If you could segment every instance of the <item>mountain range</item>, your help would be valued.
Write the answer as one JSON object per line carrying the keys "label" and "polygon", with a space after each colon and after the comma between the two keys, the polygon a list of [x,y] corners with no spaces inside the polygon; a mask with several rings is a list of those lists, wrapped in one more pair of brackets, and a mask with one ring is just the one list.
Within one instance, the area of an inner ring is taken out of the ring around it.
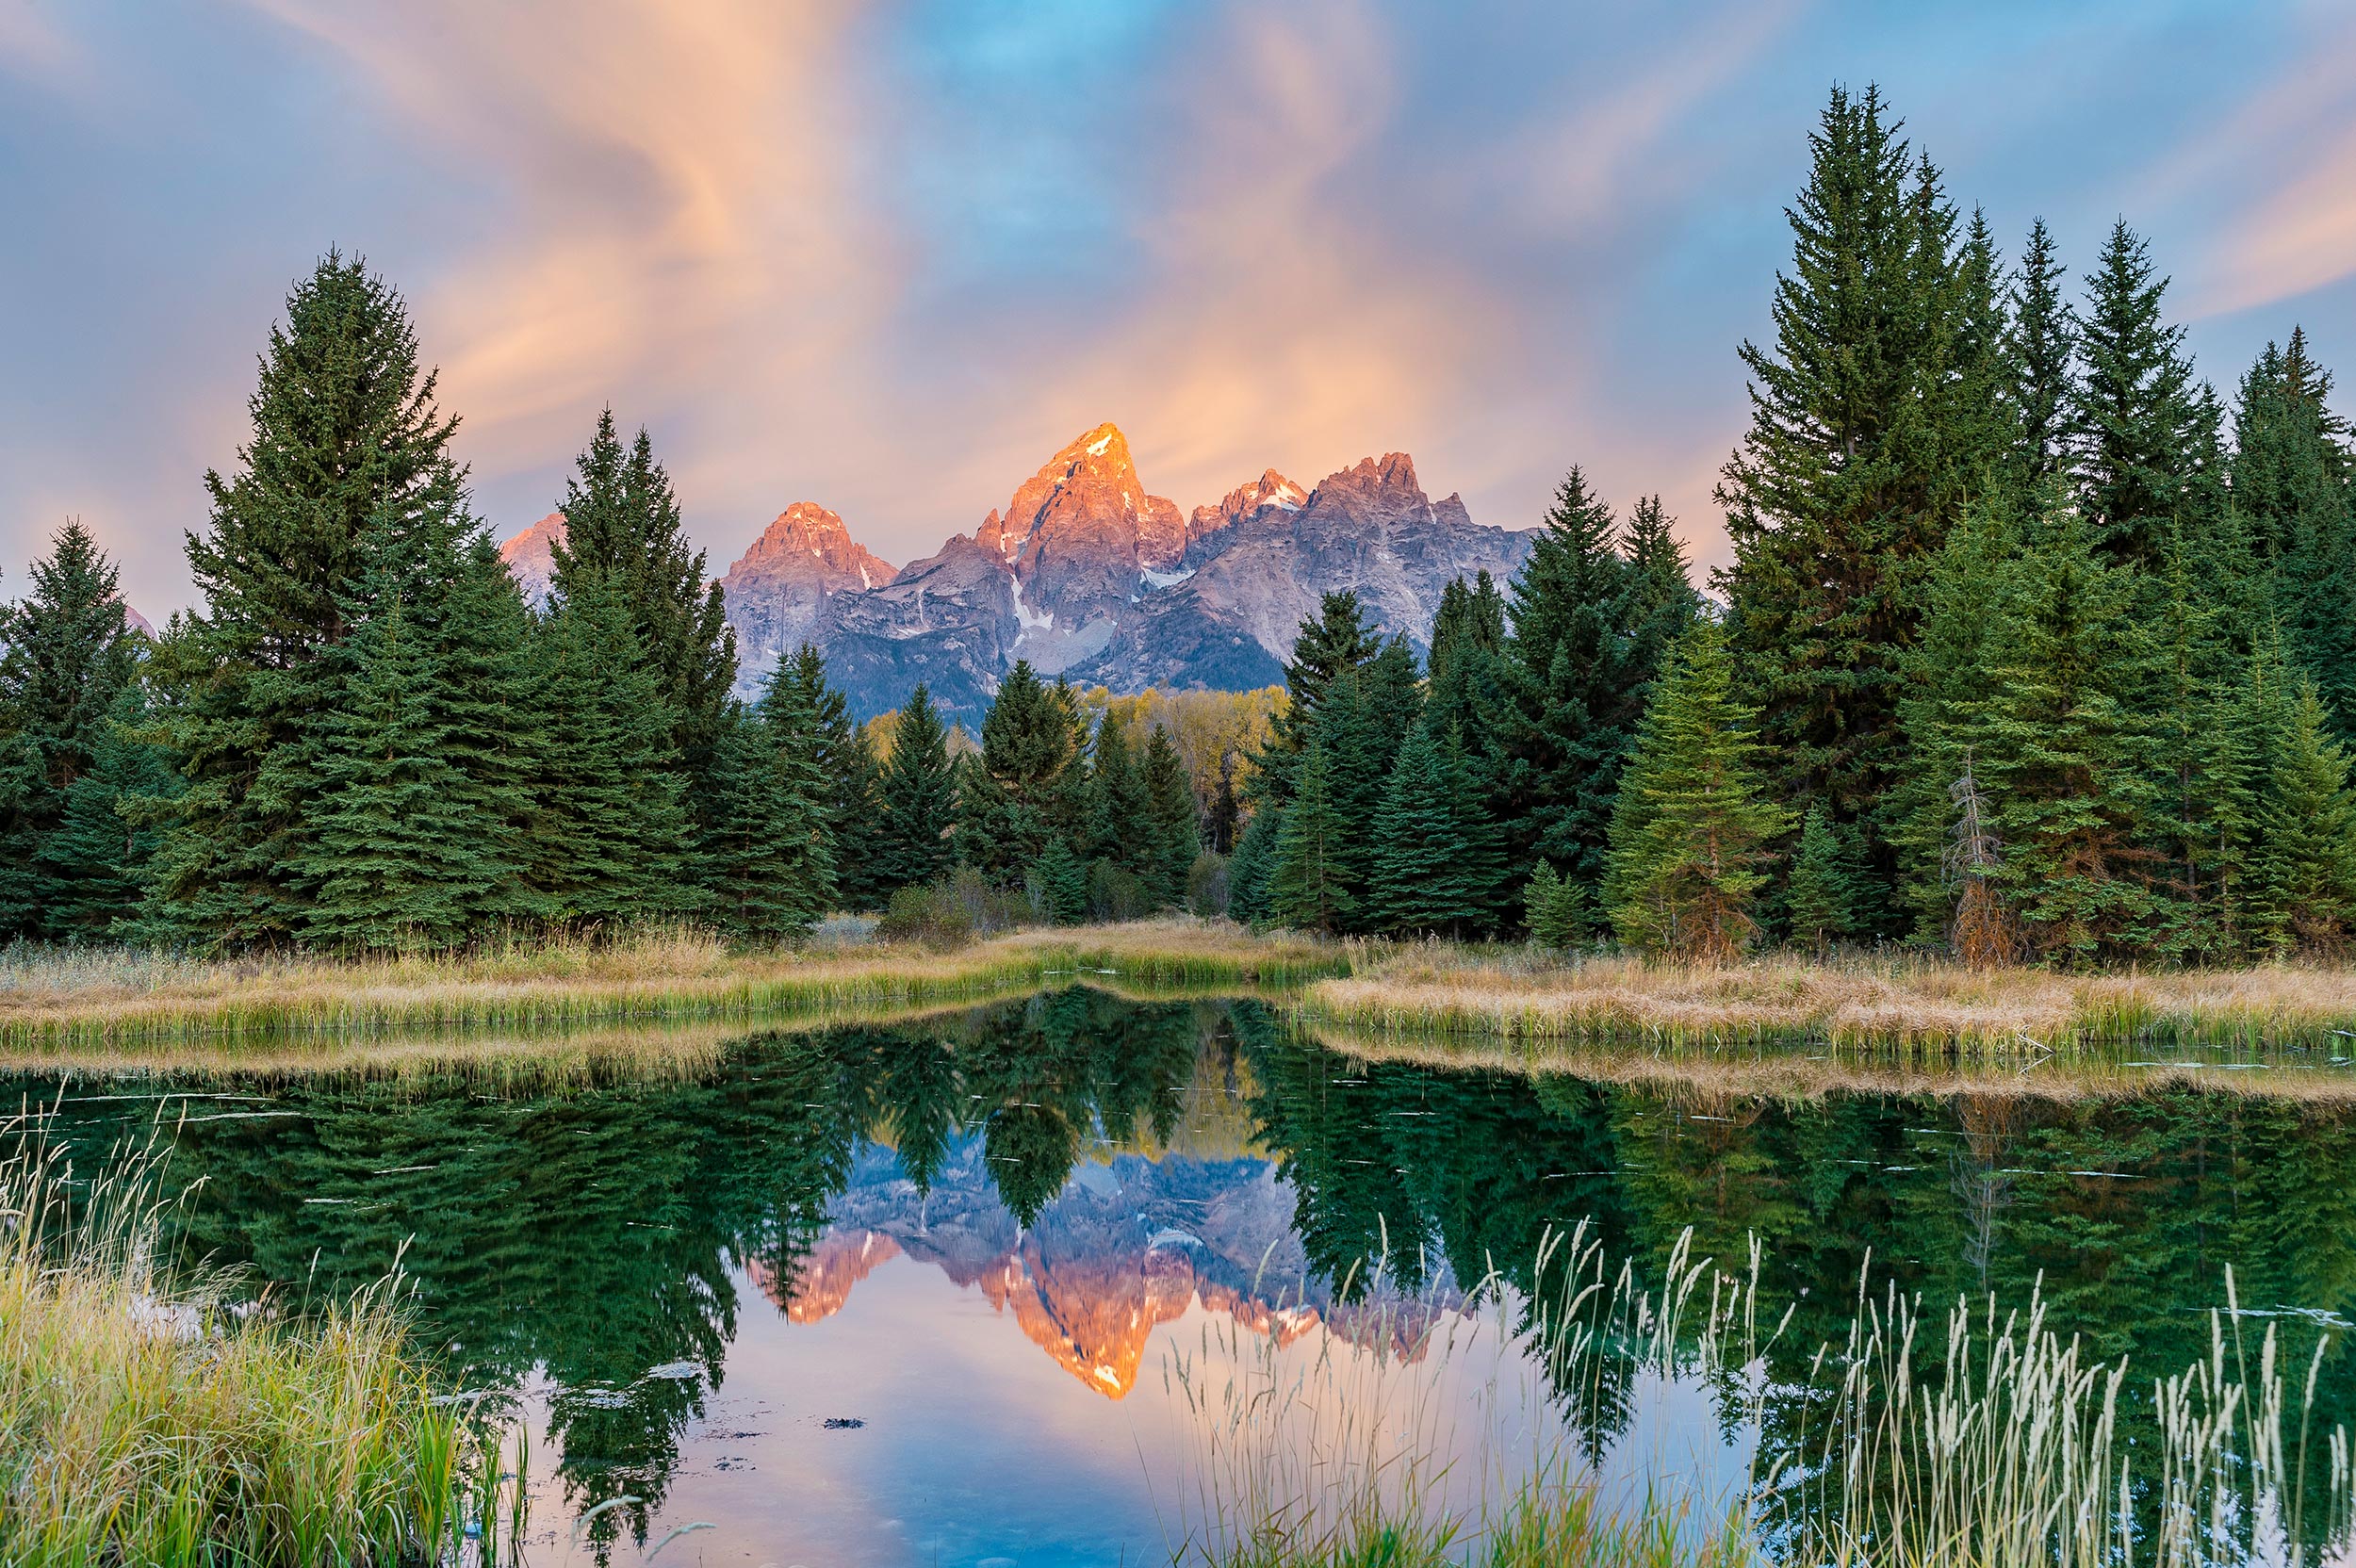
{"label": "mountain range", "polygon": [[[1245,690],[1280,682],[1297,628],[1330,590],[1355,589],[1375,624],[1425,650],[1447,582],[1486,569],[1502,583],[1527,558],[1534,534],[1474,524],[1458,495],[1432,501],[1405,453],[1366,459],[1307,489],[1271,468],[1191,513],[1144,488],[1122,432],[1104,423],[1067,444],[968,534],[952,535],[935,554],[895,568],[858,543],[840,515],[808,500],[787,507],[719,580],[738,642],[742,690],[749,696],[778,661],[806,640],[826,654],[830,678],[862,717],[899,706],[921,680],[948,717],[977,725],[1004,676],[1020,658],[1043,674],[1128,694],[1151,688]],[[528,595],[541,600],[564,515],[553,512],[500,547]]]}

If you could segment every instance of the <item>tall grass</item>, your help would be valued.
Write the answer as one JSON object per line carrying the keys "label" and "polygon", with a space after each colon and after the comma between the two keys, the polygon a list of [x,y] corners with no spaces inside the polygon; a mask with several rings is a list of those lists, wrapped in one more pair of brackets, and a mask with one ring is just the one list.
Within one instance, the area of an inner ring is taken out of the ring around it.
{"label": "tall grass", "polygon": [[0,1124],[0,1144],[15,1138],[19,1152],[0,1166],[0,1562],[15,1565],[251,1565],[491,1563],[505,1523],[512,1559],[524,1514],[520,1481],[502,1481],[496,1438],[478,1429],[459,1407],[439,1400],[407,1348],[390,1284],[303,1316],[231,1306],[219,1276],[174,1279],[161,1255],[157,1168],[149,1151],[134,1152],[79,1187],[57,1151],[24,1121]]}
{"label": "tall grass", "polygon": [[1345,971],[1349,959],[1338,945],[1287,937],[1257,937],[1228,923],[1168,919],[1072,932],[1023,932],[951,953],[886,943],[740,952],[694,928],[648,928],[608,942],[571,938],[491,944],[464,954],[347,961],[293,957],[200,962],[132,951],[13,949],[0,965],[0,1049],[24,1054],[191,1039],[233,1042],[408,1030],[558,1029],[632,1021],[753,1021],[845,1008],[923,1005],[1011,994],[1062,975],[1105,975],[1149,986],[1295,985]]}
{"label": "tall grass", "polygon": [[1857,955],[1821,962],[1784,955],[1726,964],[1660,962],[1608,956],[1554,957],[1523,951],[1473,951],[1435,945],[1364,950],[1348,976],[1320,980],[1298,1000],[1301,1017],[1380,1036],[1519,1040],[1540,1047],[1638,1039],[1661,1044],[1717,1046],[1807,1041],[1902,1056],[1962,1054],[2012,1062],[2105,1042],[2346,1050],[2356,1043],[2356,969],[2279,966],[2237,970],[2072,975],[2036,968],[1977,970],[1921,957]]}
{"label": "tall grass", "polygon": [[[1689,1232],[1650,1289],[1625,1265],[1612,1272],[1584,1227],[1547,1245],[1541,1299],[1520,1298],[1494,1276],[1476,1286],[1477,1320],[1391,1298],[1289,1346],[1224,1326],[1170,1365],[1193,1433],[1193,1491],[1179,1497],[1184,1558],[1216,1568],[1397,1564],[1784,1564],[1793,1568],[2240,1568],[2343,1560],[2352,1549],[2349,1434],[2313,1429],[2322,1345],[2304,1367],[2284,1367],[2272,1326],[2250,1344],[2230,1272],[2203,1360],[2153,1377],[2093,1360],[2032,1300],[2019,1313],[1960,1301],[1942,1316],[1894,1292],[1859,1295],[1846,1340],[1818,1348],[1803,1380],[1776,1381],[1770,1354],[1790,1320],[1762,1317],[1758,1247],[1740,1273],[1691,1257]],[[1709,1464],[1660,1451],[1706,1395],[1737,1478],[1722,1489],[1695,1478]],[[1655,1452],[1582,1457],[1578,1421],[1615,1401],[1636,1413],[1618,1448],[1651,1441]],[[1468,1431],[1445,1395],[1450,1370],[1486,1391]],[[2130,1442],[2121,1420],[2135,1400],[2157,1441]],[[1683,1406],[1646,1432],[1644,1399],[1656,1414]]]}

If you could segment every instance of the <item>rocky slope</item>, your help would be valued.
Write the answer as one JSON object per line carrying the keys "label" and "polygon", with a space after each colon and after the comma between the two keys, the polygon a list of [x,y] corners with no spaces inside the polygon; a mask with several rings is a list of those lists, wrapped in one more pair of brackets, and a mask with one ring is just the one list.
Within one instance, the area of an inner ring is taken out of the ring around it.
{"label": "rocky slope", "polygon": [[1203,529],[1188,546],[1184,576],[1168,581],[1124,611],[1104,650],[1071,669],[1071,678],[1128,693],[1158,685],[1238,689],[1278,682],[1301,621],[1317,613],[1323,592],[1353,588],[1376,623],[1425,651],[1441,595],[1449,581],[1485,569],[1502,583],[1526,559],[1534,535],[1475,525],[1455,494],[1433,503],[1422,490],[1410,457],[1395,452],[1330,476],[1305,498],[1273,470],[1222,502],[1223,527]]}
{"label": "rocky slope", "polygon": [[553,568],[552,547],[565,538],[565,516],[561,511],[554,511],[500,545],[499,553],[523,590],[527,601],[535,607],[545,606],[548,596]]}
{"label": "rocky slope", "polygon": [[729,621],[736,630],[743,684],[752,687],[804,641],[814,637],[826,600],[838,593],[871,590],[892,582],[896,569],[852,539],[840,515],[813,502],[795,502],[777,516],[721,579]]}

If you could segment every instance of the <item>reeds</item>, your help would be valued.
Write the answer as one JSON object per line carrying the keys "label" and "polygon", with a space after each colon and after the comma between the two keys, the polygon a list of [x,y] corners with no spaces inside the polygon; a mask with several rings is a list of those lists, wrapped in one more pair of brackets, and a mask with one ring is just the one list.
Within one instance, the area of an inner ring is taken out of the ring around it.
{"label": "reeds", "polygon": [[[1498,1277],[1471,1291],[1472,1315],[1438,1313],[1431,1302],[1380,1300],[1354,1318],[1326,1320],[1302,1343],[1208,1329],[1202,1353],[1172,1357],[1198,1452],[1192,1496],[1182,1496],[1182,1558],[1218,1568],[1308,1565],[1706,1564],[1706,1568],[1774,1561],[1789,1568],[2281,1568],[2341,1559],[2351,1549],[2349,1434],[2314,1430],[2315,1386],[2327,1354],[2285,1369],[2271,1326],[2249,1345],[2229,1272],[2226,1306],[2211,1315],[2211,1350],[2199,1364],[2151,1380],[2123,1360],[2102,1364],[2049,1322],[2041,1300],[2006,1314],[1994,1301],[1958,1302],[1946,1315],[1944,1342],[1922,1343],[1939,1315],[1890,1289],[1876,1298],[1861,1286],[1846,1341],[1819,1348],[1802,1379],[1775,1379],[1777,1340],[1790,1321],[1763,1318],[1756,1243],[1745,1268],[1730,1274],[1676,1246],[1656,1288],[1641,1288],[1631,1268],[1609,1269],[1585,1227],[1552,1241],[1535,1276],[1546,1282],[1538,1300],[1516,1296]],[[1716,1406],[1705,1442],[1722,1442],[1739,1480],[1713,1489],[1696,1457],[1661,1452],[1677,1413],[1646,1429],[1646,1400],[1659,1412],[1681,1400],[1681,1428],[1691,1434],[1697,1395]],[[1615,1409],[1622,1425],[1600,1457],[1579,1444],[1579,1423]],[[1445,1396],[1451,1375],[1482,1389],[1469,1433],[1447,1412],[1464,1407]],[[2139,1444],[2122,1435],[2135,1413],[2146,1436]]]}
{"label": "reeds", "polygon": [[490,946],[461,955],[346,961],[319,958],[242,959],[205,963],[127,951],[12,949],[0,966],[0,1049],[22,1054],[171,1040],[244,1041],[423,1030],[542,1030],[626,1021],[753,1021],[841,1009],[925,1005],[1018,993],[1058,976],[1118,976],[1133,984],[1169,987],[1296,985],[1347,969],[1338,945],[1287,937],[1256,937],[1230,923],[1166,919],[1074,932],[1020,933],[953,953],[891,944],[739,952],[693,928],[649,928],[609,942],[562,939]]}
{"label": "reeds", "polygon": [[1783,955],[1727,964],[1690,964],[1597,956],[1561,959],[1526,953],[1473,952],[1435,945],[1364,952],[1350,975],[1317,982],[1297,1001],[1300,1016],[1377,1036],[1508,1039],[1545,1045],[1637,1039],[1677,1046],[1810,1041],[1890,1054],[1955,1054],[2011,1061],[2102,1042],[2326,1049],[2356,1044],[2356,969],[2284,967],[2076,976],[2030,967],[1980,971],[1924,958],[1859,956],[1819,962]]}
{"label": "reeds", "polygon": [[78,1188],[57,1152],[22,1124],[0,1124],[0,1138],[18,1137],[21,1152],[0,1168],[0,1561],[15,1565],[250,1565],[492,1563],[505,1526],[511,1557],[521,1535],[523,1493],[499,1467],[498,1438],[435,1395],[407,1348],[391,1283],[300,1317],[263,1307],[233,1308],[217,1276],[173,1281],[160,1257],[156,1167],[145,1150],[115,1162],[100,1178]]}

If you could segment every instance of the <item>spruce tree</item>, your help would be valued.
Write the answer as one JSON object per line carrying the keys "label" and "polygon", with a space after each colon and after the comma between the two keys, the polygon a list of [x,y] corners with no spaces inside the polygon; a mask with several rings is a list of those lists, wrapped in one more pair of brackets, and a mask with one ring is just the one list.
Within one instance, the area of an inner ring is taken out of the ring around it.
{"label": "spruce tree", "polygon": [[188,935],[209,948],[289,941],[303,928],[305,901],[291,870],[312,848],[305,813],[319,783],[315,716],[335,707],[341,675],[325,656],[348,638],[363,534],[372,527],[397,536],[444,506],[458,479],[447,447],[456,423],[435,410],[433,375],[420,368],[415,337],[399,296],[360,264],[332,252],[289,295],[285,324],[273,327],[249,410],[253,428],[231,477],[208,472],[209,526],[186,541],[190,568],[207,605],[160,643],[153,665],[163,725],[188,781],[155,861],[161,906]]}
{"label": "spruce tree", "polygon": [[1499,862],[1490,820],[1468,788],[1461,745],[1435,740],[1428,724],[1417,724],[1403,743],[1374,817],[1364,913],[1366,925],[1377,931],[1399,933],[1462,932],[1491,920],[1498,901]]}
{"label": "spruce tree", "polygon": [[1254,755],[1250,797],[1256,804],[1289,799],[1293,785],[1293,772],[1313,733],[1329,688],[1336,679],[1370,662],[1383,650],[1383,641],[1377,629],[1367,624],[1355,592],[1342,591],[1323,594],[1318,617],[1301,621],[1285,671],[1288,702],[1271,720],[1269,741]]}
{"label": "spruce tree", "polygon": [[[814,645],[806,642],[764,681],[764,693],[791,692],[791,702],[809,728],[811,760],[817,770],[810,800],[823,826],[831,874],[829,898],[851,909],[878,908],[889,890],[879,880],[880,869],[872,851],[874,830],[881,809],[881,776],[871,743],[863,728],[851,719],[846,695],[828,683],[823,657]],[[782,697],[764,696],[764,708],[775,709]]]}
{"label": "spruce tree", "polygon": [[516,869],[496,858],[466,798],[465,776],[445,754],[447,737],[433,698],[441,678],[429,635],[421,633],[398,592],[388,590],[386,602],[340,650],[347,671],[335,708],[320,724],[318,793],[308,805],[304,851],[289,865],[293,885],[307,895],[300,935],[310,945],[354,953],[441,949],[463,941],[485,895]]}
{"label": "spruce tree", "polygon": [[565,537],[552,547],[551,599],[560,606],[594,580],[615,598],[654,676],[657,697],[667,719],[670,745],[685,768],[695,769],[720,731],[737,672],[734,639],[718,582],[707,582],[705,554],[687,545],[680,511],[666,472],[654,457],[650,436],[643,427],[627,451],[620,442],[611,408],[601,411],[591,443],[579,458],[559,507],[565,518]]}
{"label": "spruce tree", "polygon": [[712,754],[706,783],[712,796],[697,846],[704,883],[712,895],[707,913],[724,931],[744,940],[777,941],[802,937],[826,913],[834,893],[832,849],[824,809],[823,780],[814,760],[816,714],[794,685],[778,694],[776,675],[758,715],[732,704]]}
{"label": "spruce tree", "polygon": [[1753,910],[1773,856],[1770,845],[1791,827],[1791,812],[1771,798],[1758,761],[1766,748],[1755,737],[1756,713],[1737,698],[1726,635],[1716,621],[1697,621],[1674,648],[1621,787],[1613,822],[1605,893],[1610,918],[1622,939],[1632,946],[1692,957],[1725,958],[1747,945],[1758,928]]}
{"label": "spruce tree", "polygon": [[1268,802],[1253,812],[1236,838],[1228,871],[1230,916],[1240,922],[1255,924],[1274,919],[1270,907],[1270,885],[1277,864],[1277,850],[1282,839],[1284,807]]}
{"label": "spruce tree", "polygon": [[[1894,874],[1894,859],[1871,815],[1902,762],[1897,708],[1927,567],[1989,461],[1992,426],[1970,391],[1989,374],[1987,313],[1985,266],[1955,255],[1953,216],[1927,164],[1916,164],[1873,89],[1857,97],[1836,89],[1813,138],[1810,179],[1788,216],[1796,239],[1792,271],[1777,280],[1773,346],[1742,346],[1751,382],[1752,425],[1717,488],[1736,558],[1723,583],[1744,684],[1787,791],[1823,799],[1841,821],[1865,826],[1873,887]],[[1893,922],[1888,900],[1869,890],[1862,914],[1876,930]]]}
{"label": "spruce tree", "polygon": [[1157,725],[1150,731],[1141,774],[1150,832],[1149,846],[1139,874],[1156,906],[1178,906],[1186,901],[1189,875],[1202,848],[1196,798],[1190,779],[1167,729]]}
{"label": "spruce tree", "polygon": [[1840,832],[1820,802],[1810,807],[1805,821],[1786,888],[1786,920],[1792,941],[1821,955],[1854,930],[1850,872]]}
{"label": "spruce tree", "polygon": [[2305,682],[2289,709],[2288,723],[2280,730],[2263,806],[2263,848],[2253,868],[2253,902],[2259,906],[2258,924],[2279,950],[2299,947],[2331,955],[2341,952],[2356,923],[2356,790],[2350,790],[2348,755],[2331,733],[2329,716],[2313,683]]}
{"label": "spruce tree", "polygon": [[947,750],[945,734],[924,682],[918,684],[901,711],[880,781],[881,819],[873,837],[875,879],[879,892],[886,895],[901,887],[929,882],[951,865],[956,854],[951,837],[955,825],[955,773]]}
{"label": "spruce tree", "polygon": [[1077,714],[1069,687],[1041,684],[1026,661],[1019,661],[1002,683],[985,720],[979,755],[966,760],[958,791],[957,850],[960,858],[1003,886],[1014,886],[1044,856],[1050,838],[1064,839],[1066,853],[1072,853],[1070,836],[1086,828],[1076,808],[1087,778]]}
{"label": "spruce tree", "polygon": [[652,667],[642,657],[627,610],[601,581],[581,584],[538,627],[532,647],[542,737],[524,884],[542,918],[567,926],[614,925],[646,915],[687,912],[701,901],[689,876],[692,827],[682,802],[682,783],[666,712]]}
{"label": "spruce tree", "polygon": [[2254,554],[2272,567],[2274,612],[2298,660],[2315,678],[2337,735],[2356,737],[2356,620],[2347,610],[2356,599],[2356,499],[2352,499],[2347,426],[2326,406],[2332,381],[2310,357],[2303,331],[2294,330],[2287,351],[2269,344],[2242,384],[2235,417],[2236,448],[2231,466],[2233,511],[2247,522]]}
{"label": "spruce tree", "polygon": [[2201,409],[2190,364],[2182,350],[2184,328],[2165,321],[2162,305],[2168,280],[2155,277],[2146,244],[2121,220],[2115,223],[2087,281],[2087,301],[2075,324],[2084,366],[2071,420],[2072,454],[2081,511],[2091,523],[2098,552],[2112,564],[2133,563],[2158,568],[2170,524],[2193,497]]}
{"label": "spruce tree", "polygon": [[1287,925],[1329,934],[1341,930],[1356,906],[1357,899],[1345,874],[1345,846],[1352,834],[1335,808],[1332,771],[1321,743],[1313,738],[1300,759],[1294,796],[1284,807],[1270,852],[1266,898],[1268,918]]}
{"label": "spruce tree", "polygon": [[1967,732],[2005,856],[1999,879],[2034,952],[2051,960],[2073,964],[2136,950],[2151,939],[2163,906],[2151,887],[2161,858],[2150,846],[2156,803],[2150,723],[2134,698],[2155,683],[2160,659],[2149,629],[2136,613],[2136,572],[2102,561],[2093,530],[2065,511],[2046,540],[2025,552],[2009,584],[1994,636],[1990,690],[1970,706]]}
{"label": "spruce tree", "polygon": [[2066,273],[2059,261],[2056,245],[2042,218],[2034,220],[2011,295],[2010,319],[2004,344],[2008,382],[2004,397],[2016,427],[2014,470],[2024,489],[2061,472],[2068,452],[2070,417],[2077,404],[2074,362],[2076,348],[2074,321],[2061,291]]}
{"label": "spruce tree", "polygon": [[62,818],[39,846],[43,935],[74,942],[137,939],[160,821],[179,785],[168,754],[143,738],[150,722],[144,689],[136,679],[123,685],[90,753],[90,764],[67,786]]}
{"label": "spruce tree", "polygon": [[1630,517],[1624,547],[1615,545],[1612,514],[1575,466],[1560,486],[1528,561],[1511,586],[1513,632],[1501,670],[1501,700],[1444,701],[1440,716],[1464,727],[1482,793],[1502,832],[1504,854],[1516,864],[1543,855],[1588,897],[1600,885],[1612,812],[1623,768],[1669,646],[1692,619],[1698,602],[1686,577],[1683,556],[1657,496],[1639,503]]}
{"label": "spruce tree", "polygon": [[1590,906],[1583,890],[1578,883],[1561,878],[1547,862],[1540,860],[1523,889],[1525,921],[1530,940],[1543,948],[1566,949],[1587,939],[1592,930]]}
{"label": "spruce tree", "polygon": [[69,522],[55,535],[50,555],[31,565],[29,592],[21,603],[0,606],[0,935],[36,935],[55,922],[55,904],[67,894],[57,879],[66,874],[49,847],[65,822],[71,790],[98,765],[100,752],[114,742],[114,711],[135,678],[144,639],[127,628],[115,568],[78,522]]}
{"label": "spruce tree", "polygon": [[1041,910],[1052,923],[1060,926],[1083,923],[1088,914],[1088,883],[1087,867],[1059,833],[1050,838],[1032,869],[1031,880],[1035,883]]}
{"label": "spruce tree", "polygon": [[1098,725],[1087,783],[1087,856],[1140,875],[1147,874],[1152,858],[1152,846],[1144,838],[1148,806],[1147,787],[1132,756],[1125,725],[1108,712]]}

